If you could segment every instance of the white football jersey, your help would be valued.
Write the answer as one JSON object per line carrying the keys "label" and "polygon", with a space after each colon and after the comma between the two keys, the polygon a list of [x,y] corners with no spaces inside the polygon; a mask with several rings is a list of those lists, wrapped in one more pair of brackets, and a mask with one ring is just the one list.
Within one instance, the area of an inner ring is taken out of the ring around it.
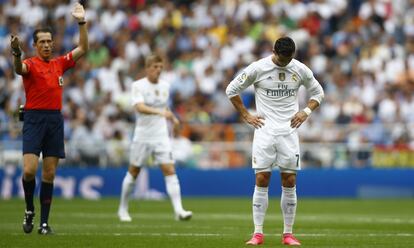
{"label": "white football jersey", "polygon": [[[166,109],[168,105],[169,91],[170,85],[166,81],[160,80],[155,84],[151,83],[146,77],[132,83],[132,105],[134,106],[139,103],[143,103],[148,106],[159,109]],[[144,114],[136,111],[136,124],[133,138],[133,142],[168,142],[169,136],[167,121],[165,117],[155,114]]]}
{"label": "white football jersey", "polygon": [[256,110],[258,116],[263,116],[265,125],[261,128],[270,134],[279,135],[289,134],[295,130],[290,127],[291,118],[298,112],[298,100],[297,98],[299,86],[304,85],[310,93],[311,99],[321,102],[324,96],[323,90],[320,84],[314,77],[312,72],[307,66],[295,59],[292,60],[287,66],[283,67],[277,66],[272,60],[270,55],[252,63],[239,74],[236,78],[231,81],[226,90],[226,94],[230,98],[237,95],[249,86],[253,84],[255,92]]}

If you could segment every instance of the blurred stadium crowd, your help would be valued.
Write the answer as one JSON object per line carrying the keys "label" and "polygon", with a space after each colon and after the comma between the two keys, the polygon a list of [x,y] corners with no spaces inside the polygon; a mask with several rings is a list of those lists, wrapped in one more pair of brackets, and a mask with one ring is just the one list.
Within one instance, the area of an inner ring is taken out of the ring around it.
{"label": "blurred stadium crowd", "polygon": [[[309,66],[325,90],[326,101],[300,129],[304,152],[303,157],[304,166],[365,166],[370,163],[373,146],[409,149],[414,147],[414,0],[408,0],[262,0],[197,0],[191,1],[91,0],[81,2],[86,7],[91,51],[77,64],[76,68],[65,74],[64,109],[68,164],[105,164],[118,165],[127,163],[127,151],[135,117],[129,102],[130,83],[144,75],[144,57],[154,52],[162,54],[167,60],[163,77],[171,83],[171,107],[183,123],[180,130],[174,130],[181,136],[176,146],[183,156],[214,142],[231,146],[241,145],[250,149],[252,130],[239,122],[238,116],[225,95],[224,89],[234,76],[248,64],[272,52],[273,42],[282,35],[289,35],[295,40],[298,49],[296,58]],[[23,42],[24,57],[34,56],[31,34],[35,28],[46,25],[53,27],[56,56],[69,51],[76,45],[78,26],[69,13],[74,1],[62,0],[0,0],[0,137],[5,150],[20,138],[20,127],[14,117],[19,105],[25,103],[22,79],[14,74],[9,46],[10,34],[17,34]],[[196,160],[196,166],[242,166],[251,164],[249,159],[234,155],[246,153],[243,149],[228,149],[227,161],[221,160],[222,147],[211,146],[208,161]],[[243,101],[254,110],[253,89],[243,93]],[[335,143],[336,151],[324,152],[324,145],[331,149]],[[200,145],[190,149],[188,140]],[[301,91],[302,107],[307,99]]]}

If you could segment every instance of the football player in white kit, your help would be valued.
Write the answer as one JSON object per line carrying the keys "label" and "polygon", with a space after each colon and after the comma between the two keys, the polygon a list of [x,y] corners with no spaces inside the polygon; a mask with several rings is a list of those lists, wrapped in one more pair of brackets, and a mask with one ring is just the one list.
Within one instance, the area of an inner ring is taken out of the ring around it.
{"label": "football player in white kit", "polygon": [[157,55],[151,55],[146,58],[145,64],[146,72],[146,77],[132,83],[132,101],[136,114],[136,122],[133,139],[130,149],[130,165],[122,184],[122,189],[118,214],[120,221],[130,222],[131,218],[128,211],[128,199],[133,188],[137,177],[140,171],[141,166],[145,164],[150,156],[154,159],[154,163],[159,164],[165,178],[166,190],[171,200],[174,210],[176,220],[189,220],[192,216],[192,212],[184,210],[182,204],[180,186],[175,170],[171,144],[167,124],[167,120],[172,121],[176,126],[179,122],[175,115],[168,109],[169,89],[170,84],[159,79],[163,68],[163,61],[161,57]]}
{"label": "football player in white kit", "polygon": [[[282,188],[281,201],[281,207],[284,223],[282,243],[286,245],[300,245],[299,241],[293,236],[293,227],[297,205],[296,186],[296,174],[300,167],[300,158],[299,141],[297,129],[320,104],[324,96],[323,89],[307,66],[293,58],[295,53],[295,43],[290,37],[282,37],[275,42],[273,54],[252,63],[227,86],[226,93],[243,120],[255,128],[252,150],[252,166],[255,171],[256,183],[253,198],[253,220],[255,228],[253,236],[246,244],[251,245],[259,245],[264,243],[263,225],[268,203],[268,188],[272,169],[278,167],[280,171]],[[248,112],[241,99],[239,94],[250,85],[254,86],[257,115]],[[300,85],[305,86],[311,96],[305,109],[299,110],[297,95]]]}

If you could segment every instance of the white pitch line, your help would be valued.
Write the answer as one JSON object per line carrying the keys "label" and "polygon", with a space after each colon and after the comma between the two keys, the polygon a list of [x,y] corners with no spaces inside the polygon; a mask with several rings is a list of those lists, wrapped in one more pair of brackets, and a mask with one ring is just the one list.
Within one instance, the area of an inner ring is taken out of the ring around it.
{"label": "white pitch line", "polygon": [[[172,237],[213,237],[236,236],[241,236],[234,234],[210,233],[149,233],[151,232],[145,233],[141,232],[131,233],[105,233],[99,232],[101,233],[57,233],[54,235],[61,236],[154,236],[161,237],[165,236]],[[301,234],[299,233],[294,236],[303,237],[352,237],[350,238],[359,237],[396,237],[394,236],[403,237],[414,237],[414,233],[361,233],[357,234],[349,233],[329,233],[331,234],[323,233],[305,233]],[[266,233],[265,232],[265,236],[274,236],[278,237],[282,234]],[[20,236],[23,234],[20,232],[16,233],[11,234]]]}
{"label": "white pitch line", "polygon": [[[376,216],[370,217],[347,215],[339,216],[327,215],[307,215],[298,213],[296,217],[296,221],[305,221],[336,222],[347,223],[351,222],[368,223],[401,224],[414,224],[414,218],[404,218],[380,217]],[[211,221],[218,220],[251,220],[252,218],[250,214],[212,214],[194,213],[194,219],[201,220],[207,220]],[[110,219],[117,218],[116,213],[112,214],[102,213],[66,213],[64,214],[55,214],[54,216],[58,218],[62,217],[66,218],[69,216],[87,219]],[[157,220],[172,219],[174,215],[163,213],[153,213],[149,214],[141,213],[132,213],[131,216],[137,219],[148,219]],[[268,214],[265,220],[276,221],[282,220],[282,215]]]}

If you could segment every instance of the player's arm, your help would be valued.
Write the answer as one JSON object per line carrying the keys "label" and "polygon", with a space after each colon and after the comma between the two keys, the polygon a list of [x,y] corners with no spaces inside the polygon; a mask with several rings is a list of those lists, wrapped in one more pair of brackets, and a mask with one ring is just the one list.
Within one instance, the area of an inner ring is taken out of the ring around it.
{"label": "player's arm", "polygon": [[319,83],[314,77],[311,71],[308,68],[308,80],[306,80],[304,84],[310,94],[310,99],[308,102],[307,107],[300,111],[295,114],[291,121],[291,127],[293,128],[297,128],[309,117],[312,112],[313,111],[319,107],[324,97],[324,93],[323,89]]}
{"label": "player's arm", "polygon": [[247,109],[245,107],[240,96],[239,95],[235,95],[235,96],[229,98],[229,99],[235,108],[239,113],[242,119],[247,123],[251,125],[255,128],[259,128],[263,126],[264,124],[263,119],[264,121],[264,118],[260,116],[251,115]]}
{"label": "player's arm", "polygon": [[88,37],[88,33],[86,25],[85,16],[85,11],[83,7],[80,3],[76,3],[72,12],[72,16],[78,21],[79,27],[79,40],[78,45],[72,52],[73,60],[76,61],[81,57],[87,52],[89,48]]}
{"label": "player's arm", "polygon": [[143,114],[148,114],[159,115],[164,117],[170,120],[175,124],[179,124],[179,121],[173,113],[173,112],[168,109],[160,109],[149,106],[142,102],[138,103],[135,106],[136,111]]}
{"label": "player's arm", "polygon": [[13,63],[15,70],[16,73],[20,75],[23,75],[28,73],[28,69],[26,64],[22,62],[21,57],[22,52],[21,51],[19,43],[19,40],[17,36],[12,35],[11,38],[11,46],[13,58]]}
{"label": "player's arm", "polygon": [[240,92],[241,92],[254,82],[256,78],[256,71],[253,65],[248,66],[243,72],[230,82],[226,89],[226,94],[233,105],[240,115],[243,121],[251,125],[255,128],[261,128],[264,124],[263,119],[265,118],[259,116],[251,115],[244,105],[240,96],[239,97]]}

